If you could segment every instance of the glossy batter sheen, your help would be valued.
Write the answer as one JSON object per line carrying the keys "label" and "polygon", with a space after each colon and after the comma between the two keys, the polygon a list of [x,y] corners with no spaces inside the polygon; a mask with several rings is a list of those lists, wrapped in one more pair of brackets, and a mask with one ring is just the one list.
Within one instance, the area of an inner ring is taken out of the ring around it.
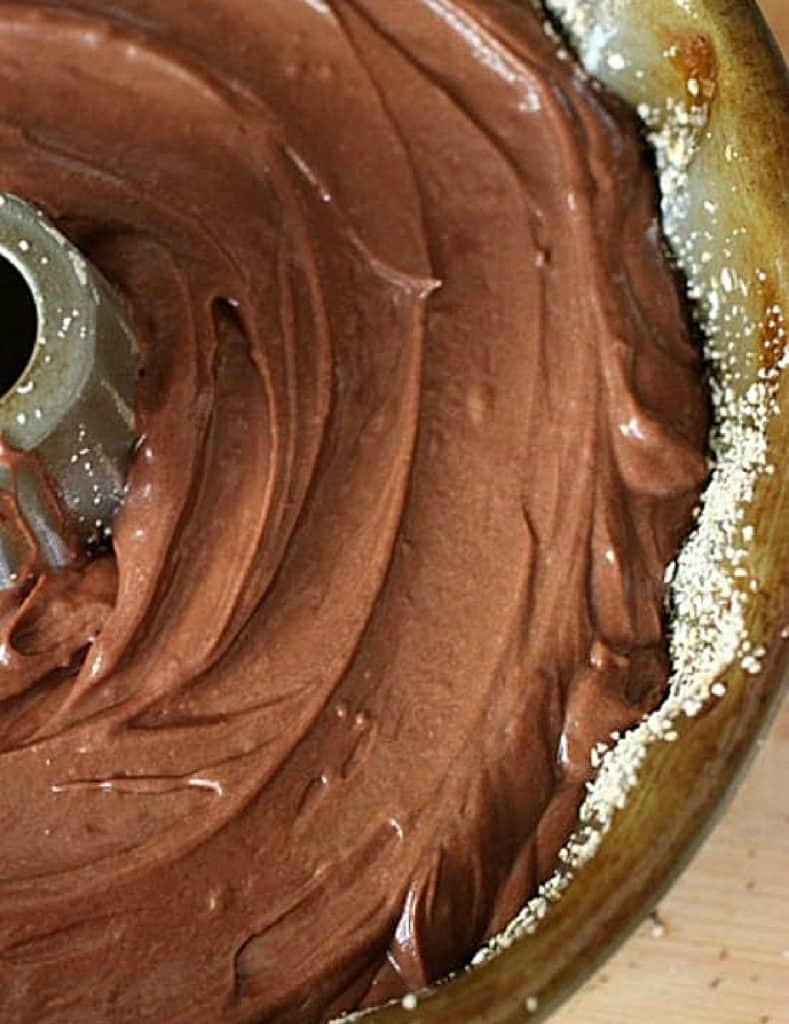
{"label": "glossy batter sheen", "polygon": [[0,683],[0,1020],[5,1024],[210,1024],[317,1021],[333,1012],[397,996],[459,966],[525,902],[572,828],[593,743],[635,721],[659,699],[666,677],[662,622],[663,572],[683,533],[704,472],[705,401],[678,291],[661,247],[653,182],[630,116],[581,76],[526,3],[502,0],[55,0],[0,4],[0,187],[41,205],[127,298],[143,350],[137,401],[141,436],[112,553],[50,578],[33,575],[3,614]]}

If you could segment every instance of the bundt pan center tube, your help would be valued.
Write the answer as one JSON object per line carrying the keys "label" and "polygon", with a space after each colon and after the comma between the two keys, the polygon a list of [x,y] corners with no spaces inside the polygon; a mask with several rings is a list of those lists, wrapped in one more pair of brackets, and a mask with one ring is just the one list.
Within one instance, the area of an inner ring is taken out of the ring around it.
{"label": "bundt pan center tube", "polygon": [[72,561],[81,546],[104,544],[122,500],[125,474],[134,438],[133,396],[136,371],[136,342],[120,301],[104,278],[41,212],[14,195],[0,193],[0,312],[4,320],[4,342],[0,362],[0,591],[22,586],[36,568],[62,569]]}

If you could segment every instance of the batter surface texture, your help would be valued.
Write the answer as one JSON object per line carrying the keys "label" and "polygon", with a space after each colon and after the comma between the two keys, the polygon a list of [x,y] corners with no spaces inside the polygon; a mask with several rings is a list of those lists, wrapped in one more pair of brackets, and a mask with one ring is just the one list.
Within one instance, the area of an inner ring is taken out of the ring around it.
{"label": "batter surface texture", "polygon": [[456,969],[523,905],[573,828],[594,745],[656,706],[666,682],[662,584],[704,477],[705,399],[679,290],[662,248],[652,173],[631,116],[582,75],[527,4],[495,0],[62,0],[0,4],[0,187],[40,205],[125,296],[140,342],[136,451],[112,551],[53,577],[42,570],[4,600],[0,623],[0,1016],[4,1024],[297,1024],[396,996]]}

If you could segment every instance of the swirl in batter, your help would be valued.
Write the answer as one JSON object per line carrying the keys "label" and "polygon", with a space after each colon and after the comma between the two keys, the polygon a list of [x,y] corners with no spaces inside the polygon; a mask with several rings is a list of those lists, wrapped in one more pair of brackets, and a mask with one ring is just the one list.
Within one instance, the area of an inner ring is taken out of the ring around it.
{"label": "swirl in batter", "polygon": [[662,697],[667,671],[662,625],[663,571],[684,533],[704,474],[705,397],[679,291],[662,249],[652,176],[630,115],[582,75],[527,4],[510,0],[33,0],[0,4],[0,187],[40,205],[124,295],[139,336],[138,445],[112,551],[53,576],[39,570],[3,609],[0,675],[0,1017],[5,1024],[226,1024],[259,1021],[308,1022],[404,993],[459,966],[525,902],[573,827],[594,743],[635,722]]}

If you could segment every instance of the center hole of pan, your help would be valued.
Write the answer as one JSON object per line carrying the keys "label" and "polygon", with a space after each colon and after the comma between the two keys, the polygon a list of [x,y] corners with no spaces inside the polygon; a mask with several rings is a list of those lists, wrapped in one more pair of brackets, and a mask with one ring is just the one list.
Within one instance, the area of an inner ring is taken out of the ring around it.
{"label": "center hole of pan", "polygon": [[0,328],[3,337],[0,343],[0,398],[5,397],[15,386],[23,375],[33,354],[38,330],[38,315],[35,301],[31,288],[23,275],[13,263],[0,254]]}

